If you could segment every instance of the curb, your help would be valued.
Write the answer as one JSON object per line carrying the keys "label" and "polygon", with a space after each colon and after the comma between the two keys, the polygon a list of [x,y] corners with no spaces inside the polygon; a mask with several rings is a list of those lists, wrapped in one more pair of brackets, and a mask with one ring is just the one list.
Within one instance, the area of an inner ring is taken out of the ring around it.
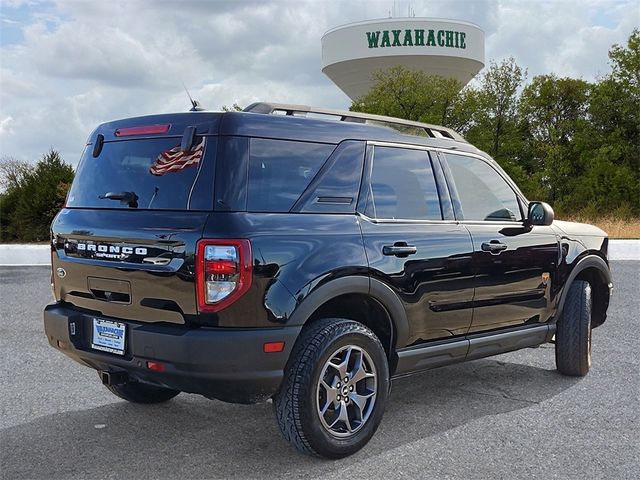
{"label": "curb", "polygon": [[49,266],[51,263],[51,250],[49,244],[0,244],[0,266]]}
{"label": "curb", "polygon": [[[51,262],[50,255],[50,248],[48,244],[43,245],[23,244],[0,244],[0,266],[49,266]],[[610,240],[609,245],[609,260],[640,260],[640,240]]]}
{"label": "curb", "polygon": [[640,240],[614,240],[609,240],[609,260],[640,260]]}

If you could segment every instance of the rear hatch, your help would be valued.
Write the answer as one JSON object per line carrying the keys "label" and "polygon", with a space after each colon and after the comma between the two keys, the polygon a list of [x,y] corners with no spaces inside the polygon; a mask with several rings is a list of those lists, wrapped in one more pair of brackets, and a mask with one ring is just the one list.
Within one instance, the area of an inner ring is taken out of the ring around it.
{"label": "rear hatch", "polygon": [[103,125],[91,135],[80,163],[64,209],[58,215],[52,224],[53,242],[52,258],[54,295],[56,299],[103,316],[147,322],[187,323],[197,316],[194,262],[195,249],[213,204],[213,166],[217,143],[216,133],[220,114],[190,113],[128,119]]}

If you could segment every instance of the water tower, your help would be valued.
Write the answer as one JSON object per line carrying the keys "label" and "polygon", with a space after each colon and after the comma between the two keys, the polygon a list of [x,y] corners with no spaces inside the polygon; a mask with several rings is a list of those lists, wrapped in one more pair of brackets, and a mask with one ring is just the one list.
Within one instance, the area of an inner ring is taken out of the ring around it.
{"label": "water tower", "polygon": [[376,71],[388,69],[395,66],[403,66],[409,69],[422,71],[430,75],[438,75],[448,78],[455,78],[465,85],[484,67],[484,31],[476,25],[465,21],[412,17],[408,18],[391,18],[353,23],[330,29],[322,38],[322,71],[348,96],[353,100],[366,94],[374,84],[373,75]]}

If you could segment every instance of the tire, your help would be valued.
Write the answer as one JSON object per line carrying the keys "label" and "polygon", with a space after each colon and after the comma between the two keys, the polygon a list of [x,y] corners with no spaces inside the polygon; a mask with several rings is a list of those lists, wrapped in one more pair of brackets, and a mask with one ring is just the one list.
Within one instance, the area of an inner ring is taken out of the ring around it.
{"label": "tire", "polygon": [[137,382],[127,382],[127,383],[116,385],[105,385],[107,389],[117,396],[132,403],[147,404],[154,404],[166,402],[178,395],[180,391],[149,385]]}
{"label": "tire", "polygon": [[555,354],[557,370],[564,375],[573,376],[585,376],[588,372],[591,365],[591,308],[592,304],[591,293],[591,288],[588,282],[578,280],[571,283],[562,315],[557,324],[555,347]]}
{"label": "tire", "polygon": [[[286,368],[282,385],[274,398],[274,410],[282,434],[296,449],[303,453],[334,459],[345,457],[356,452],[366,445],[377,429],[383,415],[389,392],[389,373],[387,357],[379,340],[372,331],[358,322],[342,319],[322,319],[304,328],[294,347]],[[341,378],[345,373],[349,381],[345,383]]]}

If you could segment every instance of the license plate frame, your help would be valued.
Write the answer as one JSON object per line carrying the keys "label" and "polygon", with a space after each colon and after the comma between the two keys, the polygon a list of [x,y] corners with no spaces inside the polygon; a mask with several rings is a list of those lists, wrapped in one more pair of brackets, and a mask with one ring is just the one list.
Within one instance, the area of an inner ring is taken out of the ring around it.
{"label": "license plate frame", "polygon": [[126,345],[126,323],[117,322],[93,317],[92,320],[91,347],[92,349],[124,356]]}

